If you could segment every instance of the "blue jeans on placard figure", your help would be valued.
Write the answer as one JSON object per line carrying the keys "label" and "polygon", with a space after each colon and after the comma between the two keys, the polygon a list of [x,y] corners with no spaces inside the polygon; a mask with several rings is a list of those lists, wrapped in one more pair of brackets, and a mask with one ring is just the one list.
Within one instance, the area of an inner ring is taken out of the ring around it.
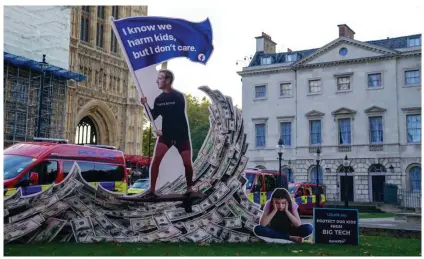
{"label": "blue jeans on placard figure", "polygon": [[313,230],[313,228],[311,224],[304,224],[296,228],[294,227],[290,228],[289,232],[287,233],[283,233],[279,231],[266,227],[264,227],[260,225],[255,226],[254,229],[254,233],[258,236],[266,237],[276,239],[281,239],[290,240],[290,236],[298,236],[304,238],[312,234]]}

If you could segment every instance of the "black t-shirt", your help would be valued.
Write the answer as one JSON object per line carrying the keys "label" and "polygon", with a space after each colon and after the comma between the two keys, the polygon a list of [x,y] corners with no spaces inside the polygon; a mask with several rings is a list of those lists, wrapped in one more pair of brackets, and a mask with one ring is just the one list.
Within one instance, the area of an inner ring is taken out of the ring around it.
{"label": "black t-shirt", "polygon": [[162,116],[162,128],[163,138],[168,141],[173,140],[180,141],[184,141],[189,139],[189,135],[188,125],[185,113],[185,99],[182,93],[175,90],[173,90],[169,93],[162,92],[155,100],[154,105],[154,109],[150,109],[154,120],[160,115]]}
{"label": "black t-shirt", "polygon": [[277,211],[277,212],[272,219],[269,225],[271,226],[269,227],[282,233],[288,233],[290,229],[291,226],[289,225],[291,224],[286,212],[282,211]]}

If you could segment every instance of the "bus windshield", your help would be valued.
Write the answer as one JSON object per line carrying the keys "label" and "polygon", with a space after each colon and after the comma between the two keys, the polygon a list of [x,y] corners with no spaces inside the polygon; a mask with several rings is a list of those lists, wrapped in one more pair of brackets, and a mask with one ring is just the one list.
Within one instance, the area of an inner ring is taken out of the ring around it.
{"label": "bus windshield", "polygon": [[34,158],[26,156],[12,155],[4,155],[4,179],[12,179],[18,175],[24,170],[32,163]]}

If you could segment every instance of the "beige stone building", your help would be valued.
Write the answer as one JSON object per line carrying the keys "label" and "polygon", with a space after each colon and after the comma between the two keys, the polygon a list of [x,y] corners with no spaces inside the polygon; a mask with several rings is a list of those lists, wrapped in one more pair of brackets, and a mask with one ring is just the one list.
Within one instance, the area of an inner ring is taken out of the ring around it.
{"label": "beige stone building", "polygon": [[116,146],[127,154],[141,155],[142,149],[143,121],[144,111],[138,100],[138,94],[116,38],[112,31],[109,17],[112,16],[116,19],[131,16],[147,16],[147,6],[77,6],[72,8],[71,19],[70,51],[69,70],[78,72],[88,76],[88,81],[81,83],[69,84],[66,120],[66,132],[65,137],[72,143],[90,143]]}

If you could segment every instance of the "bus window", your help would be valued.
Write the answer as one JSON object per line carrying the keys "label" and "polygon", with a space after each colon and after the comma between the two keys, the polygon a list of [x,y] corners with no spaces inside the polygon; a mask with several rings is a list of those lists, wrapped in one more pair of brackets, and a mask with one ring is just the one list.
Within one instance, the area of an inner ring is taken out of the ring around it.
{"label": "bus window", "polygon": [[64,178],[66,178],[66,177],[71,170],[74,163],[74,161],[64,161],[63,164],[63,170]]}
{"label": "bus window", "polygon": [[30,172],[34,172],[38,173],[39,177],[39,184],[42,185],[51,184],[56,180],[58,173],[58,162],[56,161],[43,161],[43,162],[34,167]]}
{"label": "bus window", "polygon": [[121,181],[125,178],[125,174],[122,166],[118,165],[102,164],[95,164],[96,178],[98,182],[108,182]]}

